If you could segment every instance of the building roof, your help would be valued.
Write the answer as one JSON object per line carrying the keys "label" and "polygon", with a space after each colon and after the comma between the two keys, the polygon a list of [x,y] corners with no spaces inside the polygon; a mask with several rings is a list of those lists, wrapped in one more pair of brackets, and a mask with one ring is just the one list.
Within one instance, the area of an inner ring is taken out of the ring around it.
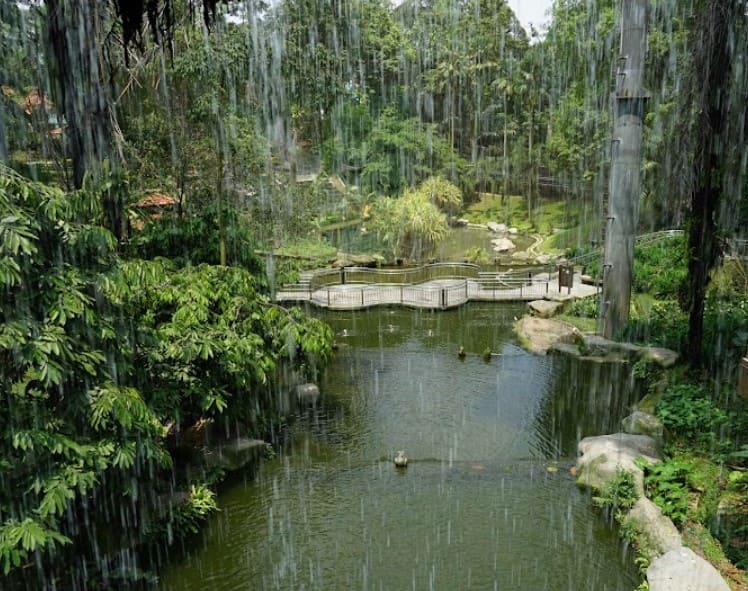
{"label": "building roof", "polygon": [[165,194],[157,192],[154,192],[147,195],[134,204],[134,207],[143,208],[152,208],[169,207],[174,205],[178,202],[173,198]]}

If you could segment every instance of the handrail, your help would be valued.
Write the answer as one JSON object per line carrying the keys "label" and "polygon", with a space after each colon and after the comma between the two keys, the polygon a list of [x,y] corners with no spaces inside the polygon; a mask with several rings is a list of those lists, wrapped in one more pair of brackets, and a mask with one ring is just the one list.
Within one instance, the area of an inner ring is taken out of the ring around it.
{"label": "handrail", "polygon": [[357,283],[368,284],[417,284],[438,279],[460,279],[477,278],[480,269],[478,265],[467,263],[434,263],[418,267],[391,269],[376,269],[364,267],[345,267],[338,269],[327,269],[316,272],[310,279],[310,285],[312,289],[331,285]]}

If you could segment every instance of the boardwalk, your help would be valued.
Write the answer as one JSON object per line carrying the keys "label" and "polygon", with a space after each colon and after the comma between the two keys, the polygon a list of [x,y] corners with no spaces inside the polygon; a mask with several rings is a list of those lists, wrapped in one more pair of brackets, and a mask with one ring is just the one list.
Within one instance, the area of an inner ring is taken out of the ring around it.
{"label": "boardwalk", "polygon": [[380,305],[401,305],[414,308],[435,309],[448,309],[460,306],[469,301],[528,301],[545,298],[550,299],[593,296],[598,292],[596,287],[582,284],[580,274],[574,274],[574,287],[558,289],[558,279],[545,274],[522,279],[502,277],[496,274],[494,278],[484,277],[477,279],[438,279],[416,284],[389,284],[385,283],[329,285],[313,288],[309,286],[295,286],[291,289],[284,289],[276,293],[276,302],[309,302],[319,307],[341,310],[363,309]]}

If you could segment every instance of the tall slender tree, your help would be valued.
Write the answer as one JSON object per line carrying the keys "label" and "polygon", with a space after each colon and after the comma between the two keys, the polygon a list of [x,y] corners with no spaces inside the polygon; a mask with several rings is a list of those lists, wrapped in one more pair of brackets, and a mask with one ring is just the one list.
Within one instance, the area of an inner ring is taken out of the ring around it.
{"label": "tall slender tree", "polygon": [[745,97],[735,93],[733,74],[737,63],[748,55],[744,31],[746,18],[744,3],[739,0],[703,0],[698,8],[697,21],[693,29],[693,46],[701,48],[694,57],[691,75],[692,112],[696,114],[693,124],[696,130],[689,136],[697,138],[694,148],[690,219],[688,227],[688,272],[689,354],[691,365],[701,365],[704,329],[704,305],[710,272],[720,257],[718,233],[718,213],[730,187],[741,187],[744,165],[734,157],[745,143]]}

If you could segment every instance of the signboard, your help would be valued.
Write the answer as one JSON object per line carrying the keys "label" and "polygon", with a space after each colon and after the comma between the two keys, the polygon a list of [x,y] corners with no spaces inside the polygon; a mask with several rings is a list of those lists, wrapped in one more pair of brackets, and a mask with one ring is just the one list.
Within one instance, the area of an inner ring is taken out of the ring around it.
{"label": "signboard", "polygon": [[564,287],[570,288],[573,287],[573,281],[574,269],[572,265],[568,265],[560,264],[558,268],[559,290]]}

